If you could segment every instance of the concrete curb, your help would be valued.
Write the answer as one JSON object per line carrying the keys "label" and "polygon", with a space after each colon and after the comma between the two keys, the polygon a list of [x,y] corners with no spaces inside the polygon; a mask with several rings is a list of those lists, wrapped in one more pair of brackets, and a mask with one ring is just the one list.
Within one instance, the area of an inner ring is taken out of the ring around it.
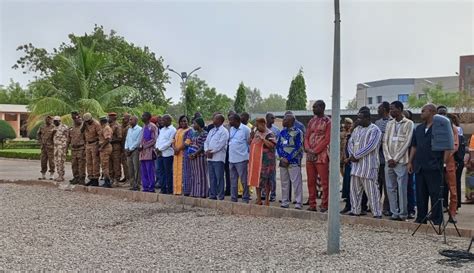
{"label": "concrete curb", "polygon": [[[39,180],[0,180],[0,183],[5,183],[30,186],[42,186],[55,187],[76,192],[89,193],[110,196],[121,199],[138,202],[158,203],[172,205],[195,207],[214,209],[226,214],[257,216],[262,217],[285,218],[291,218],[316,221],[327,221],[328,213],[312,212],[303,210],[287,209],[276,207],[270,207],[226,201],[220,201],[201,198],[195,198],[191,197],[132,191],[116,188],[89,187],[78,185],[65,185],[65,184],[47,180],[43,181]],[[371,227],[385,227],[412,232],[417,228],[418,224],[411,222],[405,222],[393,221],[385,219],[375,219],[367,217],[354,217],[345,215],[341,215],[341,223],[352,225],[363,225]],[[474,235],[474,231],[470,229],[458,228],[462,238],[470,238]],[[432,234],[436,234],[430,225],[422,225],[418,231],[421,234],[425,233]],[[450,226],[446,228],[446,236],[457,236],[456,230]]]}

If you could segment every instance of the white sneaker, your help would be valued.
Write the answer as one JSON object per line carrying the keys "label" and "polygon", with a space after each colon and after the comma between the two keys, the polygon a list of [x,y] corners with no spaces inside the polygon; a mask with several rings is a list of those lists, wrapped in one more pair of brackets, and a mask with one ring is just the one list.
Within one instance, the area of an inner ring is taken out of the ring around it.
{"label": "white sneaker", "polygon": [[50,173],[49,181],[50,180],[54,180],[54,173]]}

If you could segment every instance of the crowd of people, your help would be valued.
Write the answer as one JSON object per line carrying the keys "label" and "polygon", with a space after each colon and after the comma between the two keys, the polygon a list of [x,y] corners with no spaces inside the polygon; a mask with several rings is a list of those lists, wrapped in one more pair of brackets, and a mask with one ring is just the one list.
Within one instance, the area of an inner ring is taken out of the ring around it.
{"label": "crowd of people", "polygon": [[[128,182],[132,191],[154,192],[159,189],[160,193],[223,200],[227,194],[233,202],[249,203],[255,189],[257,205],[268,205],[275,200],[277,185],[276,176],[277,164],[280,172],[281,207],[288,208],[293,204],[295,209],[301,209],[306,205],[308,210],[324,212],[328,211],[329,149],[331,138],[331,118],[325,115],[325,101],[319,100],[313,104],[314,115],[306,127],[289,111],[284,114],[282,130],[275,126],[275,116],[270,112],[263,118],[257,118],[252,126],[249,113],[237,114],[231,110],[226,116],[215,112],[211,124],[207,125],[200,113],[195,113],[191,120],[184,116],[179,117],[175,128],[171,115],[155,116],[147,112],[141,115],[142,127],[137,116],[123,114],[121,125],[117,121],[117,113],[112,113],[95,120],[89,112],[81,116],[77,111],[70,114],[74,125],[70,128],[62,123],[59,117],[47,116],[37,135],[41,145],[41,179],[46,179],[49,164],[50,179],[64,181],[64,164],[69,147],[71,151],[73,179],[69,183],[90,186],[99,186],[99,179],[103,179],[103,187],[111,187]],[[366,215],[369,211],[375,219],[384,215],[396,220],[416,219],[419,223],[426,222],[430,199],[432,211],[431,220],[436,224],[440,224],[443,207],[434,205],[440,196],[446,195],[444,207],[448,207],[449,221],[456,222],[456,213],[461,204],[461,177],[465,161],[469,161],[465,140],[457,116],[448,113],[445,106],[424,105],[421,113],[422,123],[415,127],[411,112],[404,110],[403,102],[395,101],[391,103],[384,102],[378,107],[379,117],[374,124],[369,108],[362,106],[355,121],[345,117],[341,130],[341,155],[342,197],[345,201],[345,206],[341,213],[355,216]],[[303,200],[302,162],[305,157],[309,197],[307,201]],[[322,198],[318,209],[317,196]]]}

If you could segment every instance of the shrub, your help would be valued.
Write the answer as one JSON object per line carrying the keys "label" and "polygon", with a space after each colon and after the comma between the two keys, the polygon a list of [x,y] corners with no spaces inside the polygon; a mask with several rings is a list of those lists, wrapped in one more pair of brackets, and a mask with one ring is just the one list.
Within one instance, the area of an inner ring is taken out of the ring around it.
{"label": "shrub", "polygon": [[13,139],[16,138],[16,134],[15,132],[9,123],[3,120],[0,120],[0,140],[2,147],[5,140],[9,139]]}
{"label": "shrub", "polygon": [[39,128],[45,123],[42,121],[40,122],[31,129],[28,133],[28,138],[31,140],[36,140],[37,138],[37,134],[39,130]]}

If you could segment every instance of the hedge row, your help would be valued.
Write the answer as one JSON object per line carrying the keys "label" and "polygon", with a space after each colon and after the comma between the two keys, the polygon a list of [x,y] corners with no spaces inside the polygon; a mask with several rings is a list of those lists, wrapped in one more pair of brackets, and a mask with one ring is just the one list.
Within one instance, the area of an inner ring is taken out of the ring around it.
{"label": "hedge row", "polygon": [[[7,150],[0,150],[0,157],[7,158],[23,159],[36,160],[40,160],[41,156],[39,152],[33,152],[26,150],[25,151],[19,150],[11,150],[5,149]],[[67,158],[66,157],[67,161],[71,161],[71,157],[68,153]]]}
{"label": "hedge row", "polygon": [[8,142],[4,144],[4,149],[40,149],[40,147],[39,143],[35,140],[36,141],[8,141]]}

